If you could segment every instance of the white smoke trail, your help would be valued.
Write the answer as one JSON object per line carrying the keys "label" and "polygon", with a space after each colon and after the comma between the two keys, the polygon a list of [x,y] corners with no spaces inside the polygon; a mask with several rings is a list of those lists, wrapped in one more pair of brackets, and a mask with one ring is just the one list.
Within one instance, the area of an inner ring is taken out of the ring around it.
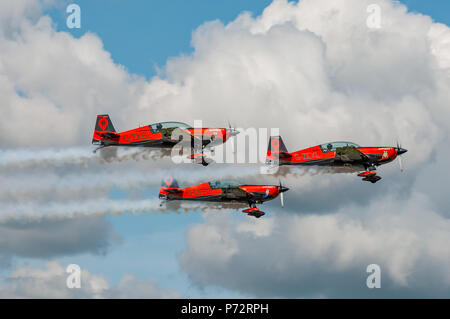
{"label": "white smoke trail", "polygon": [[274,178],[286,177],[297,178],[308,175],[337,173],[335,169],[316,167],[281,167],[276,174],[260,174],[260,165],[215,165],[204,167],[197,165],[176,165],[170,169],[153,167],[147,170],[138,170],[135,166],[124,169],[109,169],[111,166],[100,166],[100,170],[81,170],[75,167],[58,174],[51,172],[44,172],[40,169],[24,174],[14,174],[14,169],[29,168],[55,167],[59,166],[132,160],[148,159],[159,155],[146,149],[119,149],[113,157],[105,158],[93,153],[87,148],[66,148],[68,149],[26,150],[14,150],[0,151],[0,168],[6,171],[0,184],[0,220],[52,218],[68,218],[83,215],[95,215],[149,212],[165,212],[179,209],[188,211],[199,208],[203,210],[209,209],[207,204],[184,204],[176,206],[159,207],[159,199],[131,200],[104,200],[106,193],[113,188],[127,189],[148,188],[159,186],[161,180],[169,175],[178,180],[182,188],[215,179],[238,178],[244,183],[273,183]]}
{"label": "white smoke trail", "polygon": [[187,203],[178,203],[174,206],[160,206],[160,199],[132,200],[115,200],[102,198],[101,199],[86,201],[77,201],[61,203],[50,203],[43,205],[37,205],[24,203],[11,205],[0,205],[0,223],[12,221],[39,221],[45,219],[50,219],[55,220],[81,217],[87,216],[120,215],[124,213],[138,214],[147,213],[189,212],[200,208],[204,208],[204,204],[191,202]]}
{"label": "white smoke trail", "polygon": [[23,201],[29,202],[39,200],[46,201],[52,199],[56,199],[67,200],[71,198],[95,197],[105,193],[113,188],[117,188],[125,190],[130,189],[147,189],[160,185],[162,179],[170,175],[179,180],[180,185],[190,186],[200,182],[210,181],[213,177],[217,179],[225,178],[229,179],[238,176],[246,179],[258,173],[257,167],[234,167],[222,166],[212,170],[199,167],[188,169],[185,167],[176,167],[172,169],[165,169],[161,168],[142,171],[136,169],[116,170],[106,170],[83,173],[75,172],[63,175],[50,172],[43,174],[38,173],[16,174],[4,176],[0,185],[0,202]]}
{"label": "white smoke trail", "polygon": [[[142,160],[157,159],[165,157],[165,152],[146,148],[122,148],[114,149],[115,152],[107,156],[103,156],[93,153],[90,148],[72,147],[74,148],[54,149],[41,149],[37,150],[29,149],[20,149],[0,150],[0,170],[5,170],[42,167],[56,167],[66,165],[80,165],[92,163],[98,163],[121,162],[131,160],[137,161]],[[306,174],[310,175],[355,172],[355,169],[344,167],[340,168],[318,167],[291,167],[281,166],[273,175],[277,176],[291,174],[301,176]],[[217,163],[216,167],[221,165]]]}
{"label": "white smoke trail", "polygon": [[34,150],[30,149],[4,150],[0,150],[0,168],[4,169],[15,168],[33,167],[39,165],[46,166],[50,165],[75,164],[82,164],[94,158],[94,154],[85,148],[68,148],[64,149],[46,149]]}
{"label": "white smoke trail", "polygon": [[276,172],[275,170],[273,175],[278,177],[291,176],[295,177],[310,176],[320,175],[327,174],[350,174],[361,171],[362,169],[355,167],[338,167],[316,166],[280,166]]}
{"label": "white smoke trail", "polygon": [[144,160],[161,157],[164,154],[157,150],[138,148],[122,148],[116,150],[116,154],[106,157],[101,157],[101,152],[93,154],[92,149],[84,147],[71,147],[73,148],[55,149],[18,149],[0,150],[0,169],[4,170],[43,167],[56,167],[66,165],[80,165],[92,163],[120,162],[127,160]]}
{"label": "white smoke trail", "polygon": [[64,171],[65,174],[50,172],[43,173],[39,171],[31,173],[4,175],[0,184],[0,203],[15,202],[36,202],[63,201],[75,199],[86,199],[100,197],[106,195],[110,190],[115,189],[127,190],[140,189],[144,190],[158,187],[162,179],[171,176],[177,179],[181,188],[216,179],[231,179],[250,184],[272,184],[288,178],[293,182],[297,179],[306,176],[313,176],[319,174],[335,174],[334,170],[326,168],[300,167],[283,167],[275,174],[266,174],[260,175],[258,167],[252,166],[230,166],[218,165],[213,168],[208,168],[186,165],[188,166],[178,166],[171,169],[163,168],[154,168],[147,170],[140,170],[135,167],[123,169],[106,169],[82,172],[78,170]]}

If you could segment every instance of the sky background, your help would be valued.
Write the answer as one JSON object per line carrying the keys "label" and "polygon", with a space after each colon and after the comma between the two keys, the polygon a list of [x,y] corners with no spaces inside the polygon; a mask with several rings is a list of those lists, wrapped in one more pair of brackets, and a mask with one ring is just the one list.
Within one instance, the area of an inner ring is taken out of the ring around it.
{"label": "sky background", "polygon": [[[192,54],[191,37],[193,30],[206,21],[219,20],[226,24],[235,19],[242,11],[248,11],[254,16],[260,15],[271,2],[267,0],[231,1],[214,0],[210,1],[204,0],[185,1],[179,0],[166,2],[162,1],[147,1],[138,4],[139,10],[134,6],[119,0],[106,0],[90,1],[76,1],[82,9],[82,17],[83,25],[81,29],[69,29],[66,25],[67,14],[64,6],[45,11],[57,25],[57,30],[69,32],[75,37],[79,37],[87,32],[94,32],[102,39],[105,49],[110,52],[114,61],[119,64],[123,65],[132,73],[138,74],[149,78],[157,74],[157,70],[163,66],[168,58],[184,54]],[[406,4],[409,11],[429,15],[436,21],[448,24],[450,20],[449,13],[450,3],[443,0],[434,0],[430,3],[417,0],[406,0],[400,2]]]}
{"label": "sky background", "polygon": [[[326,27],[313,25],[304,27],[310,31],[297,34],[284,20],[300,25],[284,6],[275,4],[264,21],[257,19],[273,1],[198,0],[152,1],[87,0],[74,2],[81,6],[82,29],[68,29],[65,22],[67,1],[31,1],[23,1],[23,7],[39,7],[30,22],[48,14],[51,27],[4,22],[3,44],[13,52],[2,61],[18,60],[2,70],[18,98],[43,106],[30,116],[24,112],[2,123],[6,133],[14,119],[39,118],[51,128],[45,131],[24,124],[23,133],[0,142],[3,157],[16,152],[68,149],[87,146],[79,142],[89,140],[91,121],[97,113],[111,112],[117,131],[129,129],[139,121],[180,120],[190,123],[201,114],[214,125],[225,125],[230,116],[242,127],[250,126],[259,104],[268,109],[281,105],[281,115],[272,118],[278,124],[287,122],[288,150],[327,141],[331,136],[374,144],[393,144],[398,137],[409,151],[406,157],[407,172],[400,174],[396,162],[381,168],[383,180],[375,185],[362,185],[359,179],[351,175],[303,176],[295,193],[285,195],[290,205],[285,213],[280,213],[278,200],[263,206],[269,217],[257,225],[238,211],[204,212],[197,209],[181,213],[154,214],[145,210],[135,214],[126,209],[122,215],[98,214],[81,218],[37,221],[6,221],[0,225],[4,235],[0,237],[0,296],[40,296],[22,292],[29,280],[41,280],[42,289],[52,291],[36,269],[45,269],[60,281],[65,275],[61,267],[75,263],[88,270],[92,285],[85,294],[92,298],[104,284],[110,287],[103,296],[129,296],[135,287],[142,287],[142,295],[158,297],[220,298],[225,297],[383,297],[448,296],[450,282],[448,250],[438,244],[449,235],[447,204],[444,191],[436,184],[447,177],[438,175],[445,162],[436,152],[438,143],[448,143],[448,128],[437,119],[446,120],[447,82],[438,84],[447,60],[439,60],[444,66],[419,62],[432,59],[423,40],[431,22],[426,19],[409,20],[409,14],[429,15],[435,22],[450,25],[450,3],[446,1],[402,1],[409,13],[393,11],[389,21],[405,21],[402,26],[417,25],[417,36],[392,31],[398,38],[370,38],[368,47],[377,42],[373,61],[367,48],[339,46],[347,39],[339,34],[334,44]],[[87,161],[82,163],[51,164],[3,169],[1,175],[28,198],[36,196],[33,213],[73,196],[77,198],[138,201],[157,198],[160,177],[172,167],[170,161],[127,161],[105,165]],[[50,188],[49,194],[29,186],[29,195],[19,180],[29,169],[31,177],[45,185],[55,180],[56,189],[80,182],[77,174],[96,183],[115,171],[117,178],[141,178],[134,187],[111,186],[103,191],[76,189],[69,195]],[[360,266],[372,260],[387,269],[384,291],[368,291],[364,286],[366,273]],[[348,61],[339,60],[339,50],[355,53],[355,70],[365,58],[374,63],[374,69],[365,69],[375,80],[362,83],[356,71],[344,69]],[[31,36],[41,39],[42,34],[63,34],[44,43],[28,56],[10,48],[12,44],[34,43]],[[43,58],[35,74],[19,67],[23,62],[55,54],[66,51],[62,60]],[[18,194],[4,201],[3,210],[21,211],[23,202]],[[248,112],[226,107],[235,91],[235,96],[250,95],[238,105],[249,105]],[[287,65],[279,77],[265,61],[278,60]],[[267,39],[247,38],[239,32],[248,28],[267,35]],[[310,0],[302,12],[328,12],[323,1],[316,9]],[[274,84],[258,83],[258,71],[273,75]],[[341,113],[326,107],[327,101],[350,106]],[[321,60],[322,44],[313,34],[321,34],[327,47],[327,62]],[[414,232],[434,240],[417,248]],[[271,127],[265,114],[258,114],[255,125]],[[325,133],[318,133],[306,123],[322,121]],[[217,113],[208,109],[215,98],[225,103]],[[302,95],[296,87],[302,81],[315,83]],[[198,168],[184,166],[188,171],[208,179],[210,175]],[[342,130],[342,123],[352,123],[364,121],[352,131]],[[412,72],[404,77],[418,79],[406,84],[397,76],[406,70]],[[315,236],[327,231],[335,237],[329,241]],[[332,262],[322,255],[334,255],[335,249],[343,253]],[[335,20],[330,13],[330,26],[339,21],[346,29],[348,20]],[[200,95],[205,89],[211,77],[211,96]],[[237,257],[231,262],[221,254],[234,251]],[[443,39],[434,49],[448,53]],[[248,55],[254,56],[260,69],[244,59]],[[294,140],[299,126],[309,133]],[[278,91],[278,85],[289,88],[278,95],[263,92]],[[30,132],[38,132],[36,144],[29,142]],[[298,41],[298,45],[283,51],[283,44]],[[55,288],[54,296],[74,296]],[[317,244],[317,253],[307,250],[309,242]],[[0,20],[13,15],[6,6]],[[194,83],[191,94],[184,91],[191,79]],[[414,275],[408,285],[405,280],[409,268]],[[367,114],[383,123],[365,122]],[[412,127],[419,133],[410,134],[400,127]],[[54,105],[58,113],[46,112],[48,104]],[[243,11],[248,11],[251,18],[237,19]],[[417,55],[407,56],[412,42]],[[264,29],[269,25],[280,26],[271,33]],[[261,47],[268,51],[269,57],[259,56]],[[218,177],[231,175],[215,171],[210,174]],[[46,70],[61,72],[55,79]],[[297,183],[298,177],[287,178],[287,183]],[[216,59],[231,65],[222,69]],[[378,237],[387,239],[378,245],[373,244]],[[364,43],[356,32],[349,36]],[[342,0],[336,10],[346,10]],[[187,110],[177,110],[185,100]],[[300,63],[293,66],[291,74],[289,60]],[[8,102],[8,94],[1,92],[2,99]],[[428,278],[426,274],[436,271],[436,277]],[[412,255],[411,260],[403,260],[408,252]],[[329,100],[319,100],[329,92]],[[86,92],[86,99],[75,97]],[[254,268],[262,267],[259,277]],[[176,97],[164,101],[166,94]],[[365,110],[359,110],[356,105],[364,105]],[[68,134],[66,124],[73,124]],[[306,105],[297,111],[296,104]],[[68,87],[59,88],[64,80]],[[433,82],[432,88],[422,84]],[[204,23],[219,20],[219,24]]]}

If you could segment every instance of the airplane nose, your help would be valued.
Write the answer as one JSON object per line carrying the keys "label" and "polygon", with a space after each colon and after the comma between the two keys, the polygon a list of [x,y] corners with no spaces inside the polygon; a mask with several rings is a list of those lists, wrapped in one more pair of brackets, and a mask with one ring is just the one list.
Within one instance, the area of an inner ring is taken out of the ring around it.
{"label": "airplane nose", "polygon": [[397,148],[397,155],[399,155],[403,154],[407,152],[407,150],[402,148]]}
{"label": "airplane nose", "polygon": [[289,190],[289,188],[284,186],[280,186],[279,188],[279,192],[281,193],[285,192]]}

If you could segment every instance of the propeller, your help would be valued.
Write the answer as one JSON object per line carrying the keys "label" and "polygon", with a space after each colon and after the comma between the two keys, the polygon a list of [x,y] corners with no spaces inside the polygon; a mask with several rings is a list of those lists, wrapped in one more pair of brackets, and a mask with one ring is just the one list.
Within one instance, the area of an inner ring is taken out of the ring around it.
{"label": "propeller", "polygon": [[239,131],[235,128],[232,127],[230,122],[228,121],[227,120],[228,124],[228,131],[230,135],[230,137],[234,136],[240,133],[240,131]]}
{"label": "propeller", "polygon": [[289,189],[289,188],[282,186],[281,179],[279,182],[279,187],[278,185],[279,190],[281,203],[281,207],[284,208],[284,192],[288,191]]}
{"label": "propeller", "polygon": [[407,150],[401,147],[401,146],[398,141],[397,141],[395,149],[396,149],[400,170],[402,173],[404,169],[403,168],[402,156],[401,155],[407,152]]}
{"label": "propeller", "polygon": [[228,124],[229,142],[232,149],[232,153],[235,154],[235,148],[234,139],[230,138],[232,137],[240,133],[241,132],[232,127],[230,122],[228,121],[227,120]]}

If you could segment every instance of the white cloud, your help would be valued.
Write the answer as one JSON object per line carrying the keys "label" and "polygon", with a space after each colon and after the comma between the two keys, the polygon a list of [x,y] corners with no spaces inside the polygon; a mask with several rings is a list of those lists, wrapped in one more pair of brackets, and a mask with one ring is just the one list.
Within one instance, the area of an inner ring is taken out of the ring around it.
{"label": "white cloud", "polygon": [[405,13],[403,5],[394,7],[386,1],[381,1],[383,27],[375,32],[365,25],[367,1],[302,1],[298,4],[280,0],[275,2],[257,19],[245,13],[226,26],[217,21],[205,23],[194,32],[192,43],[195,50],[192,55],[170,59],[163,71],[165,77],[156,77],[148,82],[141,78],[128,74],[124,68],[115,64],[97,36],[89,33],[77,40],[65,32],[54,32],[49,17],[42,17],[33,23],[18,24],[20,32],[15,38],[5,37],[0,38],[3,112],[1,131],[2,145],[9,146],[89,144],[95,113],[110,112],[118,129],[127,130],[146,118],[149,122],[172,119],[191,122],[195,119],[204,119],[204,124],[225,125],[227,118],[242,126],[280,127],[289,148],[298,148],[333,139],[354,140],[362,144],[393,144],[398,138],[413,151],[415,146],[422,151],[408,154],[411,164],[423,163],[448,125],[438,117],[444,101],[448,102],[448,77],[438,70],[447,55],[445,45],[449,34],[442,25],[437,29],[429,17]]}
{"label": "white cloud", "polygon": [[159,286],[154,280],[143,280],[138,278],[133,275],[124,275],[120,281],[117,286],[111,287],[105,295],[108,298],[181,298],[180,294],[176,291],[171,289],[164,289]]}
{"label": "white cloud", "polygon": [[393,297],[397,294],[404,295],[425,296],[429,295],[442,296],[450,291],[450,251],[442,243],[450,240],[450,221],[432,211],[426,197],[421,194],[415,194],[407,202],[399,201],[392,197],[379,201],[375,201],[369,206],[347,206],[336,212],[322,215],[304,214],[271,210],[269,223],[273,226],[261,236],[256,236],[251,232],[242,232],[243,224],[240,219],[231,220],[225,213],[218,217],[211,212],[206,216],[204,224],[192,226],[187,235],[187,247],[180,257],[181,266],[195,283],[201,286],[217,285],[259,297],[303,297],[324,295],[330,297],[356,297],[369,296],[371,292],[365,285],[365,270],[367,265],[374,263],[381,265],[383,286],[377,296]]}
{"label": "white cloud", "polygon": [[[0,37],[0,81],[1,85],[0,94],[2,99],[1,144],[5,146],[57,146],[79,144],[88,144],[92,132],[96,114],[114,110],[124,110],[133,104],[133,91],[139,88],[140,79],[132,77],[120,66],[114,64],[109,53],[104,50],[101,40],[94,34],[88,33],[79,39],[75,39],[68,32],[55,32],[50,18],[46,16],[36,17],[32,20],[23,15],[21,20],[15,23],[16,30]],[[38,6],[37,1],[33,1],[33,6]]]}
{"label": "white cloud", "polygon": [[[364,285],[366,264],[379,262],[387,275],[385,295],[442,295],[449,292],[449,258],[445,243],[448,239],[447,199],[439,196],[437,206],[430,198],[436,199],[431,190],[439,187],[431,180],[425,178],[429,162],[438,157],[433,173],[446,176],[446,162],[442,159],[441,144],[449,140],[449,102],[450,32],[447,26],[435,23],[427,16],[409,13],[404,6],[381,0],[381,29],[373,30],[366,26],[368,0],[303,0],[298,3],[276,0],[258,18],[243,14],[227,25],[214,21],[203,24],[193,33],[194,54],[170,59],[160,75],[149,81],[131,74],[114,62],[96,35],[89,33],[77,40],[66,32],[56,32],[49,17],[40,17],[41,9],[37,2],[29,0],[1,11],[0,23],[7,25],[0,37],[0,143],[3,147],[89,145],[96,113],[110,113],[117,130],[126,130],[143,121],[178,120],[192,123],[194,119],[202,119],[205,125],[225,125],[227,118],[238,126],[279,127],[289,149],[300,148],[330,140],[349,140],[366,145],[393,145],[398,139],[409,151],[406,155],[408,167],[406,176],[398,177],[392,168],[382,168],[383,181],[375,185],[361,185],[345,176],[299,177],[298,182],[308,197],[288,201],[292,215],[279,215],[259,223],[234,224],[224,216],[211,215],[204,225],[194,225],[187,234],[188,246],[181,259],[183,268],[195,282],[204,285],[219,285],[258,296],[360,296],[368,293]],[[299,206],[301,200],[308,205]]]}
{"label": "white cloud", "polygon": [[39,269],[26,267],[22,267],[15,270],[2,282],[0,282],[0,297],[5,298],[179,298],[180,296],[176,291],[169,289],[163,289],[156,282],[149,280],[140,280],[131,275],[125,275],[120,281],[117,286],[111,286],[103,276],[90,273],[87,269],[82,269],[81,276],[81,288],[67,288],[66,281],[69,274],[63,266],[55,260],[47,263],[45,269]]}
{"label": "white cloud", "polygon": [[19,268],[13,271],[4,281],[0,286],[0,295],[4,298],[68,298],[72,297],[79,298],[87,297],[96,298],[100,297],[104,290],[108,289],[108,282],[101,276],[94,275],[84,269],[81,274],[82,288],[78,289],[69,289],[66,284],[68,274],[62,266],[58,262],[54,261],[46,264],[45,269],[37,269],[25,267]]}
{"label": "white cloud", "polygon": [[[356,184],[345,176],[329,176],[286,178],[292,190],[286,195],[290,214],[277,215],[276,210],[270,209],[272,227],[259,237],[241,229],[248,229],[247,223],[233,223],[223,217],[207,217],[204,225],[194,225],[188,233],[188,246],[181,259],[181,265],[196,284],[203,285],[217,285],[257,296],[371,296],[365,285],[365,267],[371,263],[380,263],[384,272],[384,290],[379,292],[379,296],[444,296],[450,291],[449,252],[442,243],[448,241],[449,224],[445,210],[436,209],[436,203],[430,200],[429,189],[438,188],[426,176],[436,151],[441,159],[446,157],[436,146],[446,142],[449,130],[449,85],[447,44],[450,40],[447,26],[436,24],[427,16],[408,13],[404,6],[380,0],[382,29],[372,30],[366,26],[368,1],[303,1],[292,3],[276,0],[257,19],[245,14],[226,26],[217,23],[204,25],[195,32],[193,43],[196,50],[192,58],[175,60],[168,63],[168,78],[184,84],[193,103],[204,100],[206,84],[216,83],[214,76],[220,74],[212,95],[217,98],[224,91],[229,93],[218,99],[219,110],[245,105],[237,114],[247,122],[262,126],[278,124],[289,150],[333,139],[351,140],[366,145],[394,144],[398,138],[409,151],[406,156],[408,168],[407,175],[399,176],[392,167],[380,169],[386,178],[377,188]],[[224,245],[216,240],[205,241],[195,235],[207,230],[215,238],[229,238],[233,248],[222,256]],[[206,254],[196,254],[200,251],[212,251],[223,257],[218,264]],[[438,198],[438,206],[445,207],[446,199]],[[189,81],[185,82],[176,77],[181,73]],[[170,103],[172,98],[169,93],[163,103]],[[421,178],[415,181],[418,171]]]}

